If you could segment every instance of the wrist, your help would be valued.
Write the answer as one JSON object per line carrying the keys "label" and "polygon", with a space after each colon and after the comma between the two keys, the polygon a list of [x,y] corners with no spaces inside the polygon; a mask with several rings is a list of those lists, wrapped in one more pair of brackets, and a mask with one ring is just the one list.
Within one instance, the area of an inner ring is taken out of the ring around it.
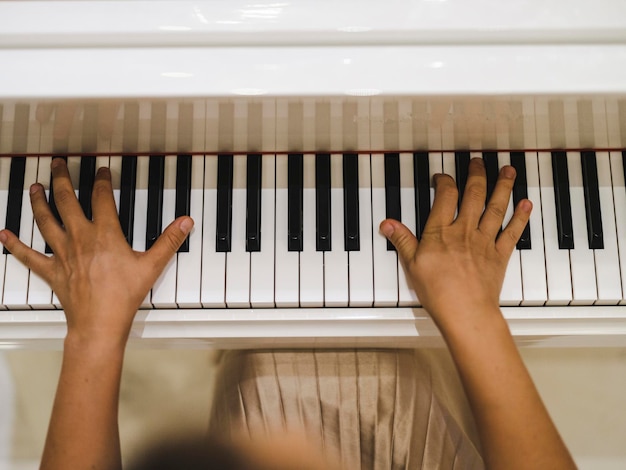
{"label": "wrist", "polygon": [[99,334],[101,335],[85,334],[82,332],[69,329],[64,341],[64,351],[69,353],[76,352],[82,355],[88,355],[91,353],[96,357],[100,355],[104,357],[117,353],[124,354],[127,338],[117,335],[113,335]]}
{"label": "wrist", "polygon": [[507,323],[498,305],[481,305],[473,307],[463,307],[453,311],[447,311],[436,316],[436,323],[446,341],[460,341],[475,338],[482,338],[495,336],[499,336],[503,334],[510,335]]}

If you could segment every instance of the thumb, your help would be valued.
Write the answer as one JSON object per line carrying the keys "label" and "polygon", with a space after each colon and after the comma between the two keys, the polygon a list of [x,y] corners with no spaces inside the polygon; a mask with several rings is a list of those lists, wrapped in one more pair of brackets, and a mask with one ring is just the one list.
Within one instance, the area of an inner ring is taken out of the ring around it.
{"label": "thumb", "polygon": [[157,268],[159,273],[163,270],[169,261],[179,248],[193,227],[194,221],[190,217],[184,216],[178,218],[171,223],[163,232],[148,251],[147,254],[151,261],[151,264]]}
{"label": "thumb", "polygon": [[380,232],[393,244],[397,251],[401,261],[408,264],[414,257],[418,246],[418,241],[411,231],[404,225],[398,221],[391,219],[385,219],[380,225]]}

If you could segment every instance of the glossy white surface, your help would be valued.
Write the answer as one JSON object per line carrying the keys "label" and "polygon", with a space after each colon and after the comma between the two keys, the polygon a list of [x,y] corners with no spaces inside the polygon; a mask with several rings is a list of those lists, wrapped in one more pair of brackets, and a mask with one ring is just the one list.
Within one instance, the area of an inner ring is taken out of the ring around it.
{"label": "glossy white surface", "polygon": [[41,46],[83,47],[89,45],[200,45],[297,43],[302,44],[389,44],[489,42],[623,42],[626,38],[626,3],[613,0],[586,1],[582,0],[518,0],[505,2],[490,0],[391,0],[385,2],[356,0],[310,0],[261,2],[215,1],[109,1],[0,2],[0,45],[7,47]]}
{"label": "glossy white surface", "polygon": [[626,94],[626,45],[575,45],[514,45],[422,46],[254,47],[113,48],[81,49],[0,49],[0,62],[9,73],[0,74],[0,100],[23,99],[182,97],[291,96],[459,95],[546,94]]}
{"label": "glossy white surface", "polygon": [[[397,347],[442,346],[443,342],[437,328],[423,309],[397,308],[350,309],[299,309],[142,310],[137,314],[131,334],[131,344],[140,340],[144,346],[202,348],[211,347],[241,348],[297,346],[301,347],[330,346],[336,347],[377,346]],[[621,307],[553,307],[549,308],[519,307],[504,307],[503,311],[515,340],[522,346],[551,347],[574,346],[605,347],[626,345],[626,314]],[[0,311],[0,348],[59,348],[67,330],[62,310],[44,311]]]}

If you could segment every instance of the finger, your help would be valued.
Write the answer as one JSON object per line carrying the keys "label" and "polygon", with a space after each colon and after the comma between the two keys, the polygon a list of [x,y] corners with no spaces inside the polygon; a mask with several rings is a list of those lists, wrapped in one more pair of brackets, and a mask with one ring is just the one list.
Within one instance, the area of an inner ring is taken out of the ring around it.
{"label": "finger", "polygon": [[487,204],[479,224],[479,230],[484,233],[495,238],[501,228],[506,212],[515,179],[515,169],[509,165],[501,169],[497,182],[491,197]]}
{"label": "finger", "polygon": [[94,223],[119,226],[119,220],[112,189],[110,169],[103,167],[98,169],[94,182],[92,193],[92,205],[93,219]]}
{"label": "finger", "polygon": [[401,261],[407,265],[414,259],[418,245],[418,241],[412,232],[403,224],[393,219],[386,219],[380,223],[380,230],[395,247]]}
{"label": "finger", "polygon": [[50,119],[54,110],[55,105],[51,103],[43,103],[39,104],[38,103],[35,113],[36,120],[41,124],[46,124]]}
{"label": "finger", "polygon": [[146,253],[146,257],[150,263],[156,270],[156,278],[161,273],[171,258],[177,251],[193,227],[193,219],[187,216],[183,216],[178,218],[169,225],[159,237],[154,244]]}
{"label": "finger", "polygon": [[77,104],[60,104],[56,107],[53,132],[53,138],[57,141],[66,142],[68,138],[74,122],[74,117],[77,112]]}
{"label": "finger", "polygon": [[483,159],[479,157],[470,160],[468,172],[468,176],[457,220],[470,224],[473,228],[478,227],[479,221],[484,209],[486,196],[486,175]]}
{"label": "finger", "polygon": [[30,270],[41,277],[49,284],[49,274],[53,268],[54,261],[50,258],[32,249],[19,240],[13,233],[7,230],[2,230],[0,233],[0,241],[8,251]]}
{"label": "finger", "polygon": [[438,174],[434,176],[435,189],[434,198],[432,207],[426,223],[426,227],[439,226],[446,226],[451,224],[454,220],[455,215],[458,202],[458,190],[454,181],[449,175],[443,174]]}
{"label": "finger", "polygon": [[98,129],[99,133],[104,139],[108,140],[112,138],[115,123],[115,119],[121,104],[122,103],[115,101],[99,103],[98,116]]}
{"label": "finger", "polygon": [[65,160],[61,158],[53,158],[51,165],[53,184],[54,199],[59,214],[63,224],[66,228],[71,229],[81,226],[86,220],[84,214],[75,194]]}
{"label": "finger", "polygon": [[532,209],[532,202],[527,199],[525,199],[519,202],[510,221],[502,232],[498,237],[496,241],[496,247],[497,251],[509,257],[514,249],[517,242],[521,236],[528,222]]}
{"label": "finger", "polygon": [[33,214],[36,223],[44,239],[52,249],[57,254],[65,233],[63,229],[54,216],[46,199],[44,188],[39,184],[33,184],[30,189],[30,197]]}

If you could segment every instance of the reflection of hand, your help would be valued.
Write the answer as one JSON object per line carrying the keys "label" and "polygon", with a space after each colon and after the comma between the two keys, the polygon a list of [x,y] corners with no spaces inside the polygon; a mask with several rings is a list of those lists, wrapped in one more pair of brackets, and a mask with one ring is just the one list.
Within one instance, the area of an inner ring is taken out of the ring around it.
{"label": "reflection of hand", "polygon": [[[42,103],[37,105],[35,116],[38,122],[43,125],[51,121],[54,112],[54,120],[53,137],[54,141],[66,142],[69,137],[75,116],[82,108],[86,108],[89,104],[85,102],[77,102],[75,103]],[[106,140],[111,139],[113,132],[116,117],[121,104],[116,101],[109,101],[107,102],[93,103],[97,110],[97,134]]]}
{"label": "reflection of hand", "polygon": [[98,171],[94,184],[92,200],[93,210],[93,222],[86,219],[74,193],[66,165],[63,159],[57,158],[52,161],[52,174],[54,181],[54,196],[63,224],[63,228],[54,218],[46,201],[43,189],[38,183],[31,187],[31,200],[34,216],[42,234],[55,253],[52,257],[48,257],[28,247],[7,230],[0,232],[0,240],[13,255],[47,282],[56,293],[65,311],[68,325],[68,336],[75,333],[81,338],[90,340],[100,338],[126,341],[133,318],[142,301],[167,263],[191,230],[194,221],[188,217],[180,217],[167,228],[150,250],[144,253],[134,252],[126,242],[120,227],[113,197],[109,170],[103,167]]}
{"label": "reflection of hand", "polygon": [[396,221],[386,220],[381,223],[381,230],[396,247],[409,279],[423,305],[444,333],[448,325],[469,325],[464,320],[476,315],[498,311],[500,293],[509,258],[528,221],[532,207],[529,200],[520,201],[508,226],[498,235],[505,214],[516,173],[512,167],[503,167],[493,194],[485,209],[486,181],[483,159],[475,158],[470,162],[468,179],[458,216],[455,220],[458,197],[458,192],[452,178],[446,175],[438,175],[435,180],[435,200],[422,237],[419,242],[405,226]]}

